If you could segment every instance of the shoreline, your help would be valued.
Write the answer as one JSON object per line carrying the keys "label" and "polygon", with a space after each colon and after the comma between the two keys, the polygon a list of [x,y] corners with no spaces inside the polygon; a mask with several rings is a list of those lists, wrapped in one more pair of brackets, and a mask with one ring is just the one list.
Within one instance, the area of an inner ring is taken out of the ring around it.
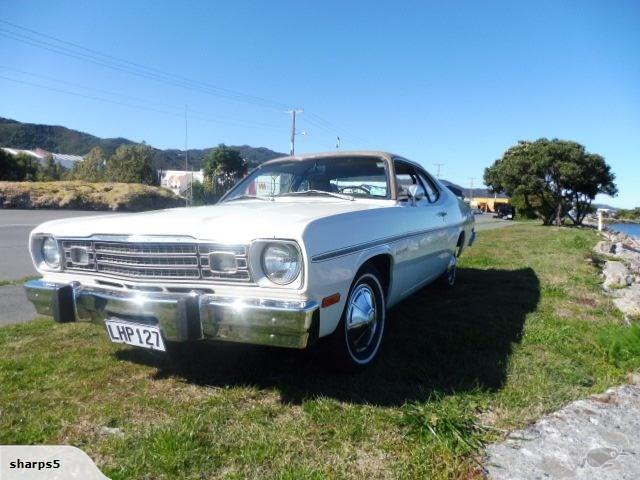
{"label": "shoreline", "polygon": [[601,261],[604,260],[602,272],[603,280],[602,289],[611,296],[616,307],[624,314],[626,323],[630,324],[632,320],[640,319],[640,238],[623,233],[607,229],[600,232],[605,239],[597,243],[593,250],[596,254],[602,256]]}

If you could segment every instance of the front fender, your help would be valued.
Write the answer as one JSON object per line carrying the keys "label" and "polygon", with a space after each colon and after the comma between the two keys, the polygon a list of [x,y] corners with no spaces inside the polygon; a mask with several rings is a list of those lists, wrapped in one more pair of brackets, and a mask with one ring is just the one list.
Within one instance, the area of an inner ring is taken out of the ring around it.
{"label": "front fender", "polygon": [[[366,250],[324,260],[316,261],[311,261],[308,270],[310,291],[308,291],[309,297],[314,299],[322,306],[322,299],[338,293],[341,299],[336,303],[326,307],[322,307],[320,313],[320,337],[331,334],[337,326],[342,315],[351,286],[356,274],[364,264],[375,256],[386,255],[390,257],[391,266],[393,266],[392,248],[388,245],[381,245]],[[389,282],[393,280],[392,267],[389,276]]]}

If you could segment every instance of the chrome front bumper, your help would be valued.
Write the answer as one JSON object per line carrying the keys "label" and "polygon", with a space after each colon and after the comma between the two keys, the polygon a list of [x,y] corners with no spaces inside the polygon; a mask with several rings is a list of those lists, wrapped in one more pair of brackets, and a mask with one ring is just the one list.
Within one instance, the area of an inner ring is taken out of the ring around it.
{"label": "chrome front bumper", "polygon": [[257,298],[233,298],[207,294],[182,294],[158,292],[121,292],[73,284],[48,283],[42,280],[30,280],[25,285],[28,299],[33,303],[38,313],[51,316],[58,322],[84,321],[104,325],[104,321],[109,318],[158,326],[166,340],[179,342],[195,340],[220,340],[294,348],[303,348],[317,340],[319,325],[318,303],[311,301],[293,301]]}

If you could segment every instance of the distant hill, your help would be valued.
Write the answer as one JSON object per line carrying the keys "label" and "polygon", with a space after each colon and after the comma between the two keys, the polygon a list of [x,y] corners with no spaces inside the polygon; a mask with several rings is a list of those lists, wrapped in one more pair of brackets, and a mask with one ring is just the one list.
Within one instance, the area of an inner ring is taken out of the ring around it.
{"label": "distant hill", "polygon": [[[99,146],[109,153],[113,153],[119,146],[138,143],[125,138],[102,138],[86,133],[60,126],[25,123],[10,119],[0,117],[0,146],[21,149],[31,149],[40,148],[52,152],[79,155],[85,155],[94,147]],[[239,151],[251,166],[256,166],[268,160],[286,155],[263,147],[253,147],[246,145],[229,147]],[[184,169],[184,154],[183,150],[173,149],[164,150],[156,149],[155,159],[156,167],[164,169]],[[214,147],[209,148],[189,150],[189,161],[190,167],[196,170],[201,168],[202,160]]]}
{"label": "distant hill", "polygon": [[596,209],[606,209],[610,210],[615,211],[619,210],[619,208],[606,204],[605,204],[596,203],[592,204],[592,207]]}

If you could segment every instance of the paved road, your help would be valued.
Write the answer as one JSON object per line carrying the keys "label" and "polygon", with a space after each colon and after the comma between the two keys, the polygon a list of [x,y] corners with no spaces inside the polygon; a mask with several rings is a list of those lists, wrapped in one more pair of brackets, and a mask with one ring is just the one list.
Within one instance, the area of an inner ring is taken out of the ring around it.
{"label": "paved road", "polygon": [[[113,213],[106,212],[63,210],[6,210],[0,209],[0,272],[0,280],[7,280],[14,281],[37,273],[33,266],[27,247],[29,233],[36,225],[49,220],[103,214],[108,215]],[[32,305],[28,302],[21,286],[12,285],[8,286],[0,286],[0,325],[31,320],[36,314]],[[476,229],[480,231],[513,225],[514,222],[496,219],[488,215],[476,215]]]}
{"label": "paved road", "polygon": [[0,253],[2,260],[0,264],[0,280],[17,280],[29,275],[33,275],[37,273],[33,267],[27,247],[29,233],[33,228],[43,222],[56,219],[105,214],[112,214],[112,212],[103,212],[68,210],[24,210],[0,209]]}
{"label": "paved road", "polygon": [[501,228],[513,225],[515,222],[508,220],[504,220],[496,218],[493,218],[492,214],[485,214],[481,215],[475,215],[476,227],[476,231],[479,231],[492,229]]}
{"label": "paved road", "polygon": [[[29,233],[36,226],[48,220],[103,214],[111,214],[111,212],[79,211],[71,210],[22,210],[0,209],[0,280],[14,281],[37,273],[33,265],[27,248]],[[30,321],[36,314],[34,307],[27,301],[23,288],[17,284],[7,286],[0,286],[0,325]]]}

